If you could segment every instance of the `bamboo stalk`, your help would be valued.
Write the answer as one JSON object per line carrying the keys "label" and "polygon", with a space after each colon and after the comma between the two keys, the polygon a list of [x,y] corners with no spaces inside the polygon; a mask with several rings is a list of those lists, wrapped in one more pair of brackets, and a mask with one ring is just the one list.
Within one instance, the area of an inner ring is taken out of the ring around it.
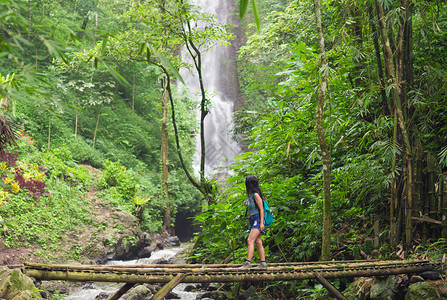
{"label": "bamboo stalk", "polygon": [[163,300],[165,296],[181,282],[186,276],[186,274],[179,274],[176,276],[170,281],[165,285],[154,295],[153,300]]}
{"label": "bamboo stalk", "polygon": [[107,299],[108,300],[117,300],[134,286],[135,286],[135,283],[127,283],[121,287],[117,292]]}
{"label": "bamboo stalk", "polygon": [[331,296],[332,296],[336,299],[341,300],[346,300],[347,298],[339,291],[328,281],[323,277],[319,274],[316,274],[316,279],[324,286]]}

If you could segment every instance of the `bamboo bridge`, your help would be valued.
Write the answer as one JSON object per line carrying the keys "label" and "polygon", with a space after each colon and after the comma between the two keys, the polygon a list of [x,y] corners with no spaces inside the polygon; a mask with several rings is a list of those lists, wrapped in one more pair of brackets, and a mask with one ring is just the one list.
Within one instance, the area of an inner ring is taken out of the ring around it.
{"label": "bamboo bridge", "polygon": [[308,279],[318,280],[329,292],[333,296],[338,299],[346,299],[326,279],[379,276],[420,273],[442,268],[440,264],[428,261],[419,260],[411,261],[369,261],[337,261],[290,263],[272,263],[266,268],[238,268],[242,265],[234,264],[212,264],[204,265],[196,264],[133,265],[82,265],[78,266],[68,265],[49,265],[26,263],[22,268],[23,273],[40,280],[94,281],[99,282],[117,282],[126,283],[121,290],[109,299],[117,299],[135,284],[142,283],[167,283],[155,296],[154,299],[161,299],[179,283],[212,283],[274,281],[290,281]]}

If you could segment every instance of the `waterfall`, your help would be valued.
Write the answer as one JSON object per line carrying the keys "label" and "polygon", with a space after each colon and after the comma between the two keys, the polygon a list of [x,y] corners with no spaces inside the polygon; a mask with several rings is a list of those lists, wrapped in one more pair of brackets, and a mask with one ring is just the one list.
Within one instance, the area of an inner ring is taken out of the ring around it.
{"label": "waterfall", "polygon": [[[234,161],[235,156],[241,153],[241,148],[238,143],[232,137],[234,107],[239,98],[237,77],[235,60],[237,48],[233,40],[233,45],[228,47],[214,46],[212,50],[202,54],[202,70],[204,85],[207,92],[207,96],[211,101],[212,104],[206,117],[204,125],[205,129],[205,174],[209,175],[217,172],[219,168],[227,166]],[[234,16],[234,0],[190,0],[191,4],[198,6],[201,12],[203,12],[216,15],[219,22],[224,23],[231,23],[237,26],[237,20]],[[181,74],[187,86],[190,95],[197,95],[200,90],[197,75],[193,72],[182,70]],[[197,175],[199,170],[200,150],[200,137],[198,136],[194,165]]]}

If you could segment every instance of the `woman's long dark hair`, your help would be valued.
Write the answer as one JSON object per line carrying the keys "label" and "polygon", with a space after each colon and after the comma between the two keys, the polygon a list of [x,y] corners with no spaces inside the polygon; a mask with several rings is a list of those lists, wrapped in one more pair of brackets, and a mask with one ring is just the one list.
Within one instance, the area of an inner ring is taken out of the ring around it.
{"label": "woman's long dark hair", "polygon": [[259,182],[256,176],[250,175],[246,177],[245,183],[246,187],[247,195],[250,196],[251,194],[258,193],[263,200],[262,192],[259,186]]}

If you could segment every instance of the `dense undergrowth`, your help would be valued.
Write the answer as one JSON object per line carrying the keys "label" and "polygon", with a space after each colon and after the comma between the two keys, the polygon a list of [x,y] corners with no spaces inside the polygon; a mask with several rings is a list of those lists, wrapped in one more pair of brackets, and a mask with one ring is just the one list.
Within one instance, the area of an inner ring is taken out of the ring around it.
{"label": "dense undergrowth", "polygon": [[[15,248],[26,247],[37,247],[43,256],[50,255],[51,251],[57,251],[62,239],[67,232],[82,231],[83,226],[95,226],[89,213],[92,208],[90,201],[86,196],[88,191],[94,191],[96,196],[120,210],[126,211],[130,215],[135,215],[135,207],[137,203],[144,207],[140,223],[141,230],[152,233],[161,231],[166,204],[161,201],[160,196],[161,168],[159,139],[160,129],[153,123],[153,119],[158,120],[158,111],[147,107],[153,104],[146,100],[142,102],[136,101],[136,106],[140,108],[140,115],[130,109],[121,98],[116,100],[113,107],[102,107],[99,126],[97,127],[95,147],[93,147],[92,131],[86,129],[97,126],[96,110],[80,110],[67,104],[59,112],[53,111],[46,115],[40,109],[40,99],[34,94],[35,103],[24,100],[16,101],[14,113],[9,115],[10,119],[24,127],[15,145],[8,146],[0,153],[0,171],[2,176],[0,198],[1,235],[6,246]],[[198,193],[187,182],[179,165],[176,153],[171,150],[169,154],[170,164],[169,184],[173,226],[177,212],[192,214],[200,209],[201,199]],[[90,166],[98,169],[99,177],[95,178],[89,171]],[[75,138],[73,128],[76,114],[78,119],[78,132]],[[78,253],[67,253],[67,257],[80,255]],[[186,121],[184,128],[189,126]],[[184,139],[184,146],[188,144]]]}

